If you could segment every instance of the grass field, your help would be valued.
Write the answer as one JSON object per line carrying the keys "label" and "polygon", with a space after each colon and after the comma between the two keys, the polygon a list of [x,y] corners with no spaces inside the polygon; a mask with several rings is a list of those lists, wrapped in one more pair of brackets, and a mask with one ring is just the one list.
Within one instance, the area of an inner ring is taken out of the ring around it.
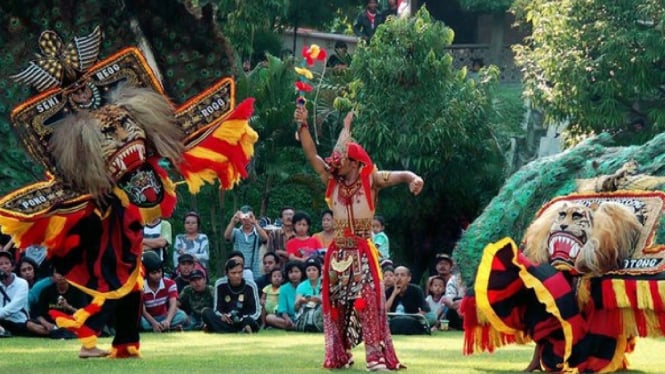
{"label": "grass field", "polygon": [[[197,332],[175,333],[159,335],[148,333],[142,335],[142,359],[122,360],[98,359],[81,360],[77,356],[79,346],[76,340],[61,341],[33,338],[16,338],[0,339],[0,373],[91,373],[95,374],[166,373],[313,373],[326,372],[321,367],[323,355],[323,336],[319,334],[304,334],[270,330],[251,335],[216,335]],[[439,332],[431,336],[394,336],[396,349],[401,361],[409,367],[406,373],[515,373],[524,368],[530,359],[533,346],[508,346],[492,354],[461,355],[462,332]],[[636,351],[630,356],[631,370],[626,373],[665,373],[665,340],[642,339],[638,343]],[[344,373],[364,372],[364,345],[354,349],[356,365]],[[108,349],[111,339],[100,339],[100,347]]]}

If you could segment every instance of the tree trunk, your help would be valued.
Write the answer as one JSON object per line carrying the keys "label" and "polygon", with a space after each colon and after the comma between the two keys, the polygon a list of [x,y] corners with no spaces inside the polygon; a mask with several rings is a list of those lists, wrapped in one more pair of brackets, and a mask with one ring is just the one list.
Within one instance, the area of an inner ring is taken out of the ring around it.
{"label": "tree trunk", "polygon": [[264,187],[261,201],[260,210],[260,216],[264,216],[266,215],[269,204],[270,196],[270,191],[272,187],[272,180],[273,180],[272,176],[267,176]]}

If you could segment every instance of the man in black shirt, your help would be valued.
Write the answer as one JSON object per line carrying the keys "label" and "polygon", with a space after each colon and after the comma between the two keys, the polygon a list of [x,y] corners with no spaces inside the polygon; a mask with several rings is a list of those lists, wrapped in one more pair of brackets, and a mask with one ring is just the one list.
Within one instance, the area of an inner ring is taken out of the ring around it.
{"label": "man in black shirt", "polygon": [[226,333],[242,331],[248,333],[257,332],[259,328],[258,322],[261,310],[257,288],[255,282],[246,282],[243,278],[243,263],[231,258],[225,264],[226,277],[221,278],[215,283],[214,292],[214,308],[205,308],[202,313],[202,317],[208,332]]}
{"label": "man in black shirt", "polygon": [[356,36],[364,40],[369,41],[374,34],[377,27],[384,21],[381,13],[378,12],[378,4],[377,0],[368,0],[366,8],[357,18],[353,26],[353,30]]}
{"label": "man in black shirt", "polygon": [[410,283],[411,279],[411,272],[406,266],[399,266],[394,270],[395,278],[395,285],[386,289],[386,308],[389,312],[389,325],[392,334],[418,334],[429,333],[429,326],[431,322],[436,320],[427,303],[423,291],[417,286]]}
{"label": "man in black shirt", "polygon": [[72,315],[79,309],[88,305],[90,301],[88,296],[75,287],[71,287],[65,278],[57,272],[54,272],[52,278],[55,282],[46,288],[41,292],[37,306],[32,313],[38,323],[44,327],[52,338],[65,339],[73,339],[77,336],[65,329],[59,328],[55,325],[55,322],[49,314],[49,310],[56,310],[64,314]]}

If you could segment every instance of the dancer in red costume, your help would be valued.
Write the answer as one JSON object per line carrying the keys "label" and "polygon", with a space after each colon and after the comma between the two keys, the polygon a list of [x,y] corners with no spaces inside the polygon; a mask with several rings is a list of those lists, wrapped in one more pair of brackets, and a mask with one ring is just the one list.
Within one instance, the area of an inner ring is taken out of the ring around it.
{"label": "dancer in red costume", "polygon": [[367,368],[371,371],[397,370],[403,367],[395,353],[386,318],[385,299],[378,262],[378,252],[369,239],[372,231],[371,226],[377,200],[378,191],[382,188],[402,183],[408,184],[411,192],[416,196],[423,188],[423,179],[409,171],[378,171],[365,150],[351,139],[350,128],[353,112],[346,116],[343,129],[332,155],[324,160],[318,154],[307,125],[308,110],[302,105],[298,105],[294,117],[298,125],[297,132],[306,157],[323,182],[327,184],[326,199],[334,217],[335,227],[335,236],[326,254],[323,271],[323,305],[324,315],[325,353],[324,368],[344,368],[353,364],[351,349],[364,340],[366,351]]}

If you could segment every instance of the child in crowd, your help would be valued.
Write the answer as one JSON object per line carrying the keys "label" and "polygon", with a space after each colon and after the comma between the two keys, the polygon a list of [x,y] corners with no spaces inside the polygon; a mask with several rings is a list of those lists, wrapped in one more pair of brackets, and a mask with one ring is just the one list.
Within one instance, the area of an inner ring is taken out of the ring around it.
{"label": "child in crowd", "polygon": [[281,269],[277,267],[271,270],[270,275],[270,284],[266,285],[262,290],[261,302],[262,308],[262,313],[261,320],[262,326],[267,327],[266,322],[266,316],[277,312],[279,299],[280,289],[283,283],[284,279]]}
{"label": "child in crowd", "polygon": [[426,297],[426,301],[430,307],[430,309],[436,316],[436,323],[432,325],[431,329],[434,331],[440,328],[442,319],[445,319],[447,308],[444,303],[444,295],[446,286],[443,278],[436,276],[428,280],[428,296]]}
{"label": "child in crowd", "polygon": [[287,274],[288,282],[281,286],[279,291],[279,295],[277,313],[266,316],[266,325],[287,330],[294,330],[296,315],[295,308],[296,294],[297,286],[303,281],[303,274],[300,263],[296,261],[291,261],[286,264],[284,271]]}
{"label": "child in crowd", "polygon": [[379,251],[379,256],[381,260],[390,258],[390,248],[388,236],[384,233],[385,227],[385,222],[383,217],[378,215],[374,217],[372,223],[372,239],[375,245]]}
{"label": "child in crowd", "polygon": [[395,284],[395,279],[394,268],[391,266],[386,266],[384,267],[383,268],[383,281],[384,289],[388,289],[389,287],[393,287]]}
{"label": "child in crowd", "polygon": [[303,212],[298,212],[293,217],[293,223],[296,236],[295,238],[289,240],[286,245],[287,255],[289,256],[289,260],[294,261],[305,262],[308,258],[318,256],[318,252],[322,245],[319,240],[309,235],[309,228],[311,225],[311,219],[309,215]]}

